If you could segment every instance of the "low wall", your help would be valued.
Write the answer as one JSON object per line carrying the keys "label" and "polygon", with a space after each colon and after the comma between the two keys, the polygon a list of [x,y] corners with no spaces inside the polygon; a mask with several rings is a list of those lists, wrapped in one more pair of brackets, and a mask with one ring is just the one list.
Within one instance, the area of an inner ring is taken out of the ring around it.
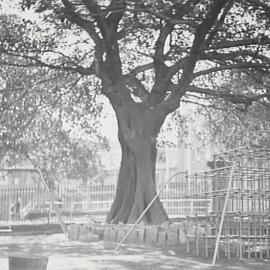
{"label": "low wall", "polygon": [[[187,222],[177,222],[170,224],[169,222],[165,222],[165,223],[159,226],[151,225],[137,225],[127,238],[125,243],[139,243],[155,245],[162,246],[175,246],[181,244],[186,244],[187,240],[187,235],[194,233],[194,226]],[[105,224],[73,224],[68,227],[68,239],[73,240],[88,242],[98,241],[102,240],[107,241],[120,242],[129,229],[131,225],[121,224],[117,225]]]}

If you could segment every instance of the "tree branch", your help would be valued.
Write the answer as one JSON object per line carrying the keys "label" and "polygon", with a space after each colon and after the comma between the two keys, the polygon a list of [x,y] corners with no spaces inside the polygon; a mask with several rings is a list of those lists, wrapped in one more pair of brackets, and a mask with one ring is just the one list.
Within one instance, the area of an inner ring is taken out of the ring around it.
{"label": "tree branch", "polygon": [[146,71],[152,69],[154,65],[152,64],[154,63],[149,63],[144,65],[138,66],[136,67],[127,74],[126,74],[127,76],[131,75],[136,76],[141,73]]}
{"label": "tree branch", "polygon": [[150,93],[146,90],[144,86],[141,82],[140,80],[133,76],[125,76],[126,81],[128,86],[130,86],[132,90],[131,91],[132,94],[137,97],[143,102],[143,101],[147,100],[148,97]]}
{"label": "tree branch", "polygon": [[234,1],[232,0],[230,0],[225,6],[220,17],[218,19],[215,25],[212,30],[211,30],[206,38],[205,43],[204,41],[204,46],[209,46],[209,45],[212,41],[214,37],[224,22],[226,16],[229,11],[233,5]]}
{"label": "tree branch", "polygon": [[[161,26],[159,35],[155,45],[154,62],[155,77],[156,79],[152,89],[151,94],[148,101],[150,107],[159,103],[165,98],[167,90],[168,85],[170,85],[171,81],[172,74],[176,72],[173,68],[169,68],[166,66],[165,61],[164,52],[165,46],[167,39],[172,32],[175,25],[169,21],[165,19],[165,23]],[[199,1],[195,0],[196,1],[188,1],[183,4],[177,3],[171,7],[166,11],[165,16],[171,15],[169,16],[174,19],[182,19],[188,12],[192,10]],[[174,68],[179,68],[177,63]]]}
{"label": "tree branch", "polygon": [[216,42],[213,44],[208,48],[205,50],[213,49],[215,50],[229,48],[245,46],[256,45],[260,44],[263,45],[270,44],[270,38],[266,37],[267,36],[263,36],[261,37],[246,39],[239,40],[229,41]]}
{"label": "tree branch", "polygon": [[155,45],[154,62],[154,67],[156,78],[160,78],[160,76],[164,71],[165,68],[166,70],[166,66],[164,62],[164,51],[165,43],[169,34],[171,33],[174,27],[175,26],[169,23],[167,23],[162,27],[161,27],[159,36]]}
{"label": "tree branch", "polygon": [[[247,50],[241,50],[237,51],[234,51],[226,53],[211,52],[205,54],[205,59],[223,61],[227,61],[231,60],[232,61],[236,60],[238,61],[237,57],[243,57],[247,56],[252,58],[252,60],[256,60],[254,59],[260,60],[263,62],[270,63],[270,58],[265,55],[260,54],[257,52],[255,52]],[[249,59],[249,63],[251,62]]]}
{"label": "tree branch", "polygon": [[62,0],[63,3],[65,8],[64,9],[63,11],[65,16],[70,22],[74,23],[86,31],[93,40],[95,43],[97,45],[101,47],[102,45],[102,41],[98,35],[98,34],[95,29],[92,22],[81,17],[80,17],[78,13],[77,14],[74,6],[73,6],[69,0]]}
{"label": "tree branch", "polygon": [[108,8],[108,10],[110,10],[107,17],[107,22],[108,26],[110,29],[110,38],[119,39],[119,34],[117,37],[117,32],[119,23],[124,13],[126,8],[126,5],[125,1],[121,0],[112,0]]}
{"label": "tree branch", "polygon": [[[165,44],[168,37],[170,35],[174,28],[174,24],[169,20],[169,21],[165,19],[165,21],[164,25],[161,24],[160,32],[157,40],[155,45],[154,64],[156,78],[159,78],[162,73],[166,70],[166,66],[164,62],[164,54]],[[172,19],[182,19],[185,14],[192,9],[195,4],[199,1],[197,0],[195,1],[188,1],[184,4],[176,4],[174,5],[166,11],[164,13],[165,18],[167,18],[169,14]],[[175,8],[176,10],[175,14],[172,13]],[[144,4],[144,7],[148,10],[145,6]],[[164,19],[161,20],[164,21]]]}
{"label": "tree branch", "polygon": [[221,65],[221,66],[199,71],[193,74],[193,78],[194,78],[212,73],[220,71],[236,69],[247,69],[251,68],[256,69],[262,69],[262,68],[266,69],[270,69],[270,64],[266,65],[267,64],[251,63],[247,62],[245,63],[239,63],[228,65]]}
{"label": "tree branch", "polygon": [[237,94],[230,93],[223,91],[218,91],[208,88],[202,88],[192,85],[190,85],[187,89],[188,92],[196,93],[201,94],[209,95],[215,97],[222,98],[232,103],[237,104],[244,104],[251,105],[252,103],[253,102],[258,101],[265,98],[269,98],[270,97],[270,93],[255,95],[250,96]]}
{"label": "tree branch", "polygon": [[[171,86],[171,92],[169,96],[165,100],[161,102],[160,106],[164,107],[169,112],[173,111],[179,107],[181,97],[182,97],[187,89],[187,87],[193,79],[193,73],[196,63],[201,55],[206,36],[215,24],[218,18],[218,16],[224,7],[230,0],[225,1],[215,0],[205,18],[202,22],[196,29],[193,43],[188,57],[185,59],[183,67],[183,72],[180,80],[178,85]],[[182,68],[182,63],[178,63],[170,72],[175,72],[175,68],[178,67],[177,65]]]}
{"label": "tree branch", "polygon": [[107,40],[109,36],[109,31],[108,24],[106,20],[106,17],[104,13],[100,8],[100,7],[95,0],[82,0],[82,2],[96,21],[104,39]]}
{"label": "tree branch", "polygon": [[46,63],[34,57],[25,55],[17,54],[5,51],[0,51],[8,55],[16,57],[20,57],[30,61],[31,62],[23,63],[18,63],[14,62],[2,61],[0,59],[0,65],[14,66],[21,67],[32,67],[36,66],[50,68],[50,69],[68,71],[74,73],[79,73],[82,75],[90,75],[95,73],[95,71],[92,67],[88,68],[85,68],[81,66],[71,67],[63,65],[55,65]]}
{"label": "tree branch", "polygon": [[187,85],[192,81],[194,68],[202,51],[202,50],[206,36],[216,22],[218,16],[222,10],[229,0],[225,1],[217,0],[212,4],[212,6],[206,17],[201,24],[197,27],[192,47],[191,48],[189,56],[182,73],[181,79],[180,81],[181,85]]}
{"label": "tree branch", "polygon": [[150,14],[162,20],[163,20],[168,23],[174,25],[188,25],[195,28],[197,25],[195,21],[188,19],[181,19],[172,17],[165,14],[160,13],[153,10],[151,10],[148,8],[149,9],[144,9],[145,12]]}

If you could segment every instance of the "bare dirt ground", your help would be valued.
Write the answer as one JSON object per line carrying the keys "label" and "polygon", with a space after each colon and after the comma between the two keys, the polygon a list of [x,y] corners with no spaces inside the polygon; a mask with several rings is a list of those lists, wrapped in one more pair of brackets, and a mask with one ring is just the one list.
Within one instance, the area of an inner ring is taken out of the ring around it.
{"label": "bare dirt ground", "polygon": [[18,252],[30,254],[36,254],[49,256],[49,261],[47,270],[135,270],[150,270],[207,269],[232,269],[236,270],[251,269],[261,269],[265,270],[270,268],[270,262],[261,262],[253,260],[249,261],[227,260],[218,260],[216,266],[211,266],[211,260],[190,257],[177,250],[169,250],[137,245],[124,245],[119,254],[115,255],[113,251],[115,247],[114,244],[107,242],[85,243],[68,241],[63,234],[57,234],[53,235],[21,236],[0,236],[0,270],[8,270],[8,255],[13,252]]}

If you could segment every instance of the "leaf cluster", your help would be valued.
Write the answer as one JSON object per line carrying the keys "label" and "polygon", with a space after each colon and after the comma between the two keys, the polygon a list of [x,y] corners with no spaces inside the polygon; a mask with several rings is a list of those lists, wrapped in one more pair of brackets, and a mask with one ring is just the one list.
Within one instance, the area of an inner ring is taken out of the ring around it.
{"label": "leaf cluster", "polygon": [[1,156],[9,156],[9,165],[13,165],[28,158],[36,165],[40,167],[50,175],[48,177],[55,181],[66,179],[78,179],[82,180],[86,183],[92,176],[96,174],[100,166],[97,151],[108,148],[107,141],[98,133],[99,118],[102,107],[95,104],[96,92],[92,90],[95,86],[88,81],[86,82],[76,75],[72,76],[67,76],[66,72],[54,71],[36,67],[31,69],[27,68],[6,66],[1,68],[0,75],[1,84],[0,93],[0,124]]}

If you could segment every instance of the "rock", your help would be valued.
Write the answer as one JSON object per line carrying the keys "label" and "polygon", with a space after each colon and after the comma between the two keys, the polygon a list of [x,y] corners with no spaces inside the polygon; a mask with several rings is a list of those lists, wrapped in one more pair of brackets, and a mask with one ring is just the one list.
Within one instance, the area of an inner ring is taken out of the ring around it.
{"label": "rock", "polygon": [[73,236],[73,240],[79,240],[80,232],[81,225],[80,224],[76,224],[74,225]]}
{"label": "rock", "polygon": [[104,233],[105,229],[100,226],[95,226],[94,228],[93,226],[92,233],[98,236],[100,238],[98,239],[103,239],[104,237]]}
{"label": "rock", "polygon": [[117,227],[117,237],[116,235],[117,242],[120,242],[122,240],[125,235],[127,231],[127,229],[125,227],[121,228],[122,227]]}
{"label": "rock", "polygon": [[105,228],[104,233],[104,235],[103,240],[106,241],[110,241],[113,239],[110,239],[110,237],[111,233],[110,235],[111,228]]}
{"label": "rock", "polygon": [[130,233],[127,238],[126,241],[126,242],[131,243],[137,243],[139,240],[139,232],[140,230],[136,228],[134,228]]}
{"label": "rock", "polygon": [[158,227],[156,226],[146,226],[145,242],[152,244],[157,244],[158,240]]}
{"label": "rock", "polygon": [[162,228],[166,229],[170,228],[170,222],[168,221],[166,221],[162,223],[161,226]]}
{"label": "rock", "polygon": [[181,244],[186,244],[187,240],[186,234],[184,230],[184,227],[180,227],[179,229],[178,236],[180,245]]}
{"label": "rock", "polygon": [[139,242],[145,242],[145,238],[146,232],[145,226],[141,226],[137,228],[138,234],[138,238]]}
{"label": "rock", "polygon": [[74,225],[72,224],[73,225],[69,225],[67,229],[68,234],[68,238],[69,240],[73,240],[74,236]]}
{"label": "rock", "polygon": [[118,230],[114,227],[109,228],[110,230],[110,241],[117,241]]}
{"label": "rock", "polygon": [[103,240],[108,241],[117,241],[116,237],[117,235],[117,229],[114,227],[108,227],[104,228],[103,236]]}
{"label": "rock", "polygon": [[79,232],[79,239],[80,241],[84,241],[84,239],[87,235],[89,231],[88,225],[82,225]]}
{"label": "rock", "polygon": [[167,243],[167,232],[165,231],[160,231],[158,237],[158,245],[163,246],[165,246]]}
{"label": "rock", "polygon": [[186,233],[188,230],[189,229],[185,226],[189,226],[187,225],[191,223],[186,222],[182,223],[183,222],[178,222],[176,223],[171,224],[170,229],[172,231],[176,232],[177,229],[178,232],[177,233],[178,243],[182,244],[186,244],[187,239],[186,237]]}
{"label": "rock", "polygon": [[176,231],[171,230],[167,232],[167,245],[174,246],[179,244],[178,232],[178,228]]}

